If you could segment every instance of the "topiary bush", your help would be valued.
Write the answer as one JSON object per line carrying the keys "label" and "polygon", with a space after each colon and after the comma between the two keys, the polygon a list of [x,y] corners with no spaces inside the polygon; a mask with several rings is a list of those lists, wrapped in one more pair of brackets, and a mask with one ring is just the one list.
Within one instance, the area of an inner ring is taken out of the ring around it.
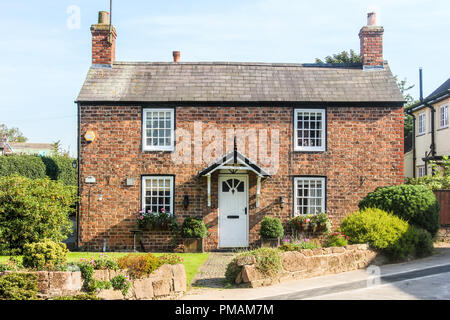
{"label": "topiary bush", "polygon": [[38,277],[36,274],[28,273],[11,273],[0,277],[0,300],[33,300],[37,299],[37,295],[38,287],[37,288]]}
{"label": "topiary bush", "polygon": [[23,266],[27,268],[38,270],[62,270],[65,266],[67,259],[67,255],[69,251],[64,243],[58,243],[50,240],[46,240],[41,242],[33,243],[26,244],[23,249]]}
{"label": "topiary bush", "polygon": [[202,219],[196,219],[188,217],[184,221],[181,228],[181,236],[184,238],[205,238],[207,235],[207,229]]}
{"label": "topiary bush", "polygon": [[425,239],[427,236],[418,228],[410,225],[405,221],[394,215],[377,208],[366,208],[344,218],[341,223],[340,230],[350,237],[350,243],[369,243],[372,248],[380,250],[390,258],[395,261],[403,260],[411,256],[415,256],[420,253],[430,252],[430,247],[432,251],[432,244]]}
{"label": "topiary bush", "polygon": [[430,189],[425,186],[417,185],[401,185],[378,188],[373,192],[368,194],[359,204],[359,209],[370,208],[378,208],[391,213],[407,221],[411,224],[422,228],[426,230],[433,236],[436,234],[439,228],[439,215],[440,207],[435,195]]}
{"label": "topiary bush", "polygon": [[66,186],[60,182],[53,181],[48,179],[33,179],[17,176],[0,177],[0,254],[7,255],[12,255],[21,254],[25,244],[37,242],[48,239],[59,242],[67,238],[67,235],[72,232],[72,224],[68,216],[75,211],[73,206],[77,200],[76,187]]}
{"label": "topiary bush", "polygon": [[261,223],[261,227],[260,232],[261,237],[265,239],[269,239],[282,238],[284,235],[284,231],[281,220],[278,218],[274,218],[266,216],[267,217],[264,217]]}

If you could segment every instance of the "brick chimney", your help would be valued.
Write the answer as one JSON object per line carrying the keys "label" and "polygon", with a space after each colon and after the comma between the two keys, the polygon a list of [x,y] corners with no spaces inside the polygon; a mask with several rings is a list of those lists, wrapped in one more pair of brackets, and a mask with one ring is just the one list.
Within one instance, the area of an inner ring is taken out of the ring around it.
{"label": "brick chimney", "polygon": [[109,12],[101,11],[100,10],[99,15],[98,24],[91,25],[92,41],[92,65],[107,65],[111,66],[115,61],[115,49],[117,34],[115,29],[112,25],[110,28],[110,16]]}
{"label": "brick chimney", "polygon": [[360,50],[361,62],[364,68],[383,68],[383,36],[384,30],[382,26],[376,26],[376,12],[368,13],[367,20],[367,25],[362,28],[359,33],[360,41]]}

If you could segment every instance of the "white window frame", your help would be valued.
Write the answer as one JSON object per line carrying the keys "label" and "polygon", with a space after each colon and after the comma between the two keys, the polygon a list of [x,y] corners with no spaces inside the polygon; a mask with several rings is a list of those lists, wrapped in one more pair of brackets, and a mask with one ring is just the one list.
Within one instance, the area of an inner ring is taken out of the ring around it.
{"label": "white window frame", "polygon": [[439,118],[440,128],[448,128],[449,123],[448,114],[448,105],[442,105],[444,106],[440,106],[439,113]]}
{"label": "white window frame", "polygon": [[[308,201],[308,206],[307,213],[302,213],[301,210],[298,210],[298,206],[297,201],[299,199],[298,194],[298,185],[299,181],[320,181],[322,185],[321,190],[322,196],[319,198],[322,199],[321,204],[321,209],[319,212],[313,213],[311,214],[317,214],[321,212],[325,213],[326,207],[326,178],[324,177],[318,177],[310,176],[308,177],[295,177],[294,180],[294,216],[296,216],[310,214],[310,201]],[[309,199],[317,199],[320,197],[310,197],[310,196],[306,198]]]}
{"label": "white window frame", "polygon": [[[175,121],[174,123],[175,118],[174,116],[175,112],[174,108],[143,108],[142,131],[142,147],[143,151],[174,151],[175,147]],[[170,137],[171,139],[171,146],[161,146],[147,145],[147,138],[151,138],[147,135],[147,131],[152,129],[147,127],[147,114],[150,112],[171,112],[171,129],[170,127],[171,133]]]}
{"label": "white window frame", "polygon": [[421,135],[426,133],[426,112],[423,112],[419,114],[417,120],[418,118],[418,124],[417,128],[418,132],[418,135]]}
{"label": "white window frame", "polygon": [[[326,125],[326,109],[295,109],[294,112],[294,151],[319,151],[324,152],[326,149],[327,134]],[[299,113],[303,113],[305,112],[310,112],[321,113],[322,118],[321,125],[322,135],[321,139],[322,145],[318,147],[316,146],[298,146],[298,117]]]}
{"label": "white window frame", "polygon": [[425,166],[420,166],[416,167],[418,168],[418,177],[422,177],[426,176]]}
{"label": "white window frame", "polygon": [[142,196],[141,205],[142,209],[147,210],[146,205],[146,191],[147,181],[150,180],[156,180],[156,181],[169,179],[170,181],[170,209],[168,213],[171,215],[175,214],[174,213],[174,176],[166,176],[152,175],[148,175],[146,176],[142,176],[141,186],[142,188]]}

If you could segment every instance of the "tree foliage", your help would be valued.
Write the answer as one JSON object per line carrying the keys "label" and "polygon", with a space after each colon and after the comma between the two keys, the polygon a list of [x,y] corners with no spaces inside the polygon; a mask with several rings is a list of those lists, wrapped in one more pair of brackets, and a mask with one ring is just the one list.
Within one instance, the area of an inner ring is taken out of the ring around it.
{"label": "tree foliage", "polygon": [[5,133],[7,136],[7,141],[10,142],[27,142],[28,140],[19,129],[15,127],[9,128],[4,124],[0,124],[0,134],[3,136]]}
{"label": "tree foliage", "polygon": [[346,52],[348,51],[343,51],[340,53],[325,57],[325,62],[318,58],[315,59],[316,63],[322,64],[327,63],[359,63],[360,61],[360,55],[356,54],[354,50],[350,49],[350,53]]}

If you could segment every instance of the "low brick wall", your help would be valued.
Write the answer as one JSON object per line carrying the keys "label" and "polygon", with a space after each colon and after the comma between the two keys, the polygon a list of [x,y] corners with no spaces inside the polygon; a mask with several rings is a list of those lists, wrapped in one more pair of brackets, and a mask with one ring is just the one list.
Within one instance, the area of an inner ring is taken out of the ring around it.
{"label": "low brick wall", "polygon": [[[176,265],[164,265],[149,276],[142,279],[134,280],[132,285],[126,297],[123,297],[121,291],[111,289],[102,291],[97,295],[104,300],[169,300],[177,299],[184,295],[186,291],[186,274],[184,266],[181,264]],[[38,272],[31,272],[38,276],[38,295],[43,298],[50,298],[69,295],[76,295],[82,293],[83,280],[80,272],[53,272],[42,271]],[[94,279],[104,281],[108,281],[120,274],[126,275],[126,271],[122,270],[118,271],[108,270],[95,270]],[[11,272],[0,273],[0,277],[6,274]]]}
{"label": "low brick wall", "polygon": [[242,270],[238,275],[236,279],[237,284],[243,283],[253,287],[267,286],[290,280],[298,280],[312,277],[349,271],[368,267],[377,256],[377,252],[373,251],[365,244],[360,244],[356,245],[350,245],[343,247],[321,248],[309,250],[293,251],[282,253],[282,270],[277,276],[269,277],[259,272],[255,265],[255,259],[252,257],[245,257],[237,261],[238,266],[242,266]]}

